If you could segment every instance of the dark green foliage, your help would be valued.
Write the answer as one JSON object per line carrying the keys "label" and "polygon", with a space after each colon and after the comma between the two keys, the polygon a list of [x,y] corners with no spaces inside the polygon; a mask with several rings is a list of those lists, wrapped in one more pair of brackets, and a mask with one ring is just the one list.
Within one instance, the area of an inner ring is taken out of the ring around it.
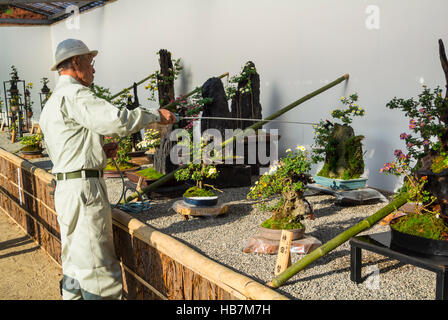
{"label": "dark green foliage", "polygon": [[415,214],[417,213],[411,213],[399,219],[395,224],[391,225],[394,229],[403,233],[409,234],[425,238],[437,240],[446,240],[443,235],[448,235],[448,227],[441,218],[437,218],[436,215],[429,213]]}

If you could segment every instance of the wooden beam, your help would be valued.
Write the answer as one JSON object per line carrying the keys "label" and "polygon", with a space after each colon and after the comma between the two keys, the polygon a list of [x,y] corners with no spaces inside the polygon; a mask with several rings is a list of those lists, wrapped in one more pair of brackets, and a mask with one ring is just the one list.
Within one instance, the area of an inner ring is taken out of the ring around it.
{"label": "wooden beam", "polygon": [[7,5],[24,4],[37,3],[41,3],[64,2],[72,2],[74,1],[66,0],[53,1],[49,0],[0,0],[0,5]]}
{"label": "wooden beam", "polygon": [[30,24],[47,25],[51,24],[53,21],[46,19],[8,19],[0,18],[0,24]]}

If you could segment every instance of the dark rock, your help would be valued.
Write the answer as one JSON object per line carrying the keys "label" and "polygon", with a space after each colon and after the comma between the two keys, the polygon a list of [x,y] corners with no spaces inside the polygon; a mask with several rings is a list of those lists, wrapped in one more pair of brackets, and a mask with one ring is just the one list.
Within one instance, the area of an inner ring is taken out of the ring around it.
{"label": "dark rock", "polygon": [[[241,118],[262,119],[262,108],[260,102],[260,79],[259,75],[256,71],[249,76],[249,81],[251,82],[251,92],[247,93],[241,93],[240,89],[246,86],[248,80],[245,80],[238,83],[238,90],[232,100],[231,107],[231,111],[232,117],[237,118]],[[254,122],[246,121],[235,121],[234,128],[244,129],[254,124]],[[250,72],[250,70],[255,70],[255,66],[253,62],[249,61],[244,68],[242,72]]]}
{"label": "dark rock", "polygon": [[[205,117],[231,117],[231,114],[229,110],[224,87],[220,79],[215,77],[214,77],[207,80],[202,87],[202,98],[213,98],[212,102],[204,105],[202,116]],[[203,119],[201,122],[201,133],[208,129],[216,129],[220,131],[223,138],[225,137],[225,129],[233,129],[234,121],[228,120],[220,120]]]}

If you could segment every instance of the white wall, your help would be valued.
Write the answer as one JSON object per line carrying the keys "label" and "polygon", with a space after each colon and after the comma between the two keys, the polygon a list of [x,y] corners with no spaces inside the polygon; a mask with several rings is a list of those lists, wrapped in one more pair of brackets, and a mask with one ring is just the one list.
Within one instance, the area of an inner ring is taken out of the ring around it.
{"label": "white wall", "polygon": [[[0,28],[0,88],[1,100],[5,101],[3,82],[10,80],[11,65],[13,65],[17,68],[20,79],[25,80],[26,84],[31,82],[35,85],[31,91],[31,99],[34,103],[33,106],[34,114],[33,119],[38,119],[40,114],[40,107],[39,92],[42,87],[40,80],[45,76],[53,81],[49,85],[54,85],[53,76],[49,66],[52,62],[52,49],[50,28],[47,26],[28,26],[20,27],[6,26]],[[6,111],[3,105],[3,111]]]}
{"label": "white wall", "polygon": [[[361,106],[366,109],[366,117],[353,121],[356,133],[365,135],[366,162],[369,173],[369,185],[393,191],[397,183],[396,179],[377,173],[384,162],[392,159],[394,149],[404,147],[398,137],[407,127],[407,121],[400,112],[388,110],[384,105],[394,97],[415,97],[420,92],[422,79],[428,86],[445,85],[438,55],[437,39],[442,38],[448,47],[448,22],[446,18],[447,0],[368,0],[308,0],[243,0],[119,0],[100,8],[80,15],[80,30],[68,29],[65,20],[50,27],[52,52],[60,41],[70,37],[82,39],[92,49],[100,49],[95,66],[96,72],[95,83],[116,92],[147,76],[159,67],[155,53],[162,48],[170,50],[175,58],[181,58],[186,69],[177,84],[176,93],[180,95],[205,82],[209,77],[228,72],[235,75],[249,59],[255,63],[261,78],[261,102],[265,116],[346,73],[351,74],[348,83],[333,88],[284,115],[283,119],[310,122],[329,117],[329,111],[339,106],[340,97],[355,92],[359,94]],[[313,133],[311,127],[286,124],[271,127],[280,129],[282,149],[300,144],[312,144]],[[370,30],[365,25],[372,15],[365,11],[372,4],[379,9],[379,29]],[[17,65],[24,65],[30,54],[25,54]],[[141,86],[141,102],[146,94]],[[42,58],[48,65],[48,56]],[[38,58],[47,53],[39,52]]]}

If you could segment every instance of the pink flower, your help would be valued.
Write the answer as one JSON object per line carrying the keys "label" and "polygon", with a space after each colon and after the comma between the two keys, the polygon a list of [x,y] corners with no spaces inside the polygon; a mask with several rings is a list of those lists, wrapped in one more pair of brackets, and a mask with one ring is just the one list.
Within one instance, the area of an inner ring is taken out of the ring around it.
{"label": "pink flower", "polygon": [[426,140],[424,140],[423,144],[425,145],[429,145],[430,141]]}
{"label": "pink flower", "polygon": [[420,108],[419,111],[421,113],[425,112],[425,109],[424,108]]}
{"label": "pink flower", "polygon": [[407,139],[411,136],[407,135],[409,134],[404,133],[400,134],[400,139],[403,140]]}

